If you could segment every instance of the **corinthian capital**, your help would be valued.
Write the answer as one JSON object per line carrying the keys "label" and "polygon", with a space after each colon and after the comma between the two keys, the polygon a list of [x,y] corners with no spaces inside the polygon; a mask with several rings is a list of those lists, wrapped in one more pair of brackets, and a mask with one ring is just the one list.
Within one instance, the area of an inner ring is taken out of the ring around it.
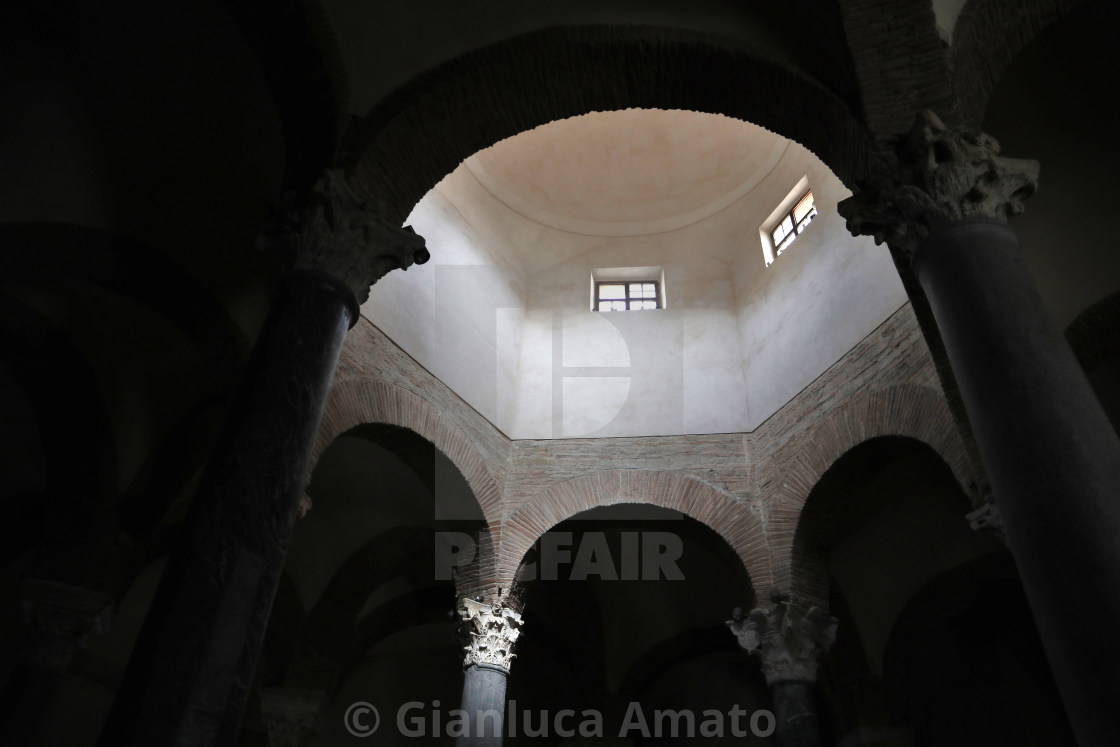
{"label": "corinthian capital", "polygon": [[473,664],[485,664],[499,667],[508,671],[514,657],[513,648],[521,632],[522,620],[520,614],[499,602],[491,604],[467,598],[462,600],[460,615],[470,639],[465,648],[464,666],[468,667]]}
{"label": "corinthian capital", "polygon": [[21,593],[24,616],[30,627],[28,640],[19,654],[27,662],[56,671],[64,671],[74,654],[87,647],[93,635],[109,630],[113,612],[113,600],[107,594],[50,580],[28,577],[22,582]]}
{"label": "corinthian capital", "polygon": [[837,620],[822,609],[815,607],[807,608],[788,600],[780,600],[771,608],[758,608],[745,615],[737,609],[727,624],[744,650],[759,655],[763,673],[768,684],[786,680],[815,681],[819,656],[828,650],[835,639]]}
{"label": "corinthian capital", "polygon": [[315,186],[303,203],[281,214],[262,235],[261,243],[268,247],[275,247],[292,258],[295,268],[325,273],[342,282],[353,294],[359,305],[368,298],[370,286],[392,270],[425,263],[430,257],[423,238],[410,227],[395,227],[352,190],[341,171],[331,169]]}
{"label": "corinthian capital", "polygon": [[839,203],[838,210],[853,235],[871,235],[878,244],[886,241],[897,254],[909,259],[920,242],[940,225],[971,218],[1007,219],[1023,212],[1023,201],[1037,190],[1039,166],[1036,161],[1000,157],[999,142],[985,134],[975,135],[948,129],[934,113],[928,110],[918,114],[910,131],[893,139],[884,155],[884,167],[853,196]]}
{"label": "corinthian capital", "polygon": [[323,707],[328,699],[326,692],[317,690],[306,690],[286,688],[262,688],[259,693],[262,718],[266,726],[269,747],[302,747],[310,743],[322,729],[324,719],[322,713]]}

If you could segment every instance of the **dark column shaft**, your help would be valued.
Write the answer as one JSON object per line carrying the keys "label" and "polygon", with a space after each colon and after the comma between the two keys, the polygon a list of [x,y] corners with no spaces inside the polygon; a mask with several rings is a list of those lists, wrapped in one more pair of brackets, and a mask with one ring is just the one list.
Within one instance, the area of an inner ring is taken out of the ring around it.
{"label": "dark column shaft", "polygon": [[[504,730],[504,721],[508,672],[500,668],[483,664],[473,664],[465,670],[464,684],[461,707],[467,713],[470,726],[469,735],[458,737],[456,743],[459,747],[501,747]],[[497,721],[488,717],[482,720],[484,728],[480,737],[478,733],[479,714],[492,710],[501,716]]]}
{"label": "dark column shaft", "polygon": [[821,747],[821,738],[817,712],[814,683],[796,680],[786,680],[773,683],[770,687],[775,711],[776,725],[775,737],[780,747]]}
{"label": "dark column shaft", "polygon": [[293,271],[280,286],[237,397],[209,463],[191,511],[184,538],[172,556],[135,649],[125,679],[101,739],[101,745],[234,745],[303,488],[309,461],[342,343],[351,320],[353,298],[345,288],[323,274]]}
{"label": "dark column shaft", "polygon": [[953,223],[925,239],[915,254],[914,268],[936,318],[1001,514],[1005,533],[1014,556],[1072,725],[1082,747],[1120,745],[1120,712],[1115,699],[1120,690],[1120,588],[1120,443],[1065,339],[1048,316],[1019,251],[1017,239],[1005,224],[987,219]]}

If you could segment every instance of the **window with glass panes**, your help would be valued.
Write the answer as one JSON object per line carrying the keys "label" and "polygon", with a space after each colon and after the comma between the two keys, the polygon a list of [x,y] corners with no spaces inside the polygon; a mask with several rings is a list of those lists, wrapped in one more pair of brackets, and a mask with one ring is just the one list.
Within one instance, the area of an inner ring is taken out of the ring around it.
{"label": "window with glass panes", "polygon": [[641,282],[596,282],[596,310],[601,311],[619,311],[661,308],[657,281]]}
{"label": "window with glass panes", "polygon": [[814,203],[812,191],[810,190],[802,197],[771,231],[772,238],[775,254],[779,254],[792,243],[795,238],[800,235],[817,214],[817,210]]}

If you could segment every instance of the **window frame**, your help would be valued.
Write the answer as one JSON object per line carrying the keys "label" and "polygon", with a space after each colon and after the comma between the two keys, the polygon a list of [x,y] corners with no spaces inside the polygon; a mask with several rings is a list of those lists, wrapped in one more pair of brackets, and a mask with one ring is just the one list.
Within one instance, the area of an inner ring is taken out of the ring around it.
{"label": "window frame", "polygon": [[[813,189],[807,175],[802,177],[759,228],[765,264],[768,267],[804,233],[820,212]],[[798,207],[807,200],[811,200],[811,206],[802,219],[798,221],[795,214]],[[780,241],[775,239],[775,233],[788,220],[790,228]]]}
{"label": "window frame", "polygon": [[[787,248],[799,237],[813,220],[819,212],[816,206],[811,187],[795,201],[770,230],[771,241],[774,248],[775,256],[779,256]],[[805,200],[812,198],[811,209],[799,223],[794,212]],[[788,217],[791,228],[780,241],[773,235],[785,222]]]}
{"label": "window frame", "polygon": [[[599,302],[605,302],[625,301],[626,308],[620,311],[644,311],[659,310],[663,308],[661,297],[660,281],[656,279],[643,279],[641,280],[595,280],[594,291],[595,304],[592,310],[596,312],[612,312],[617,310],[611,309],[599,309]],[[601,299],[600,290],[603,285],[623,285],[626,299]],[[631,297],[631,285],[653,285],[654,295],[653,299],[642,297]],[[631,302],[643,303],[654,300],[655,305],[654,309],[631,308]]]}

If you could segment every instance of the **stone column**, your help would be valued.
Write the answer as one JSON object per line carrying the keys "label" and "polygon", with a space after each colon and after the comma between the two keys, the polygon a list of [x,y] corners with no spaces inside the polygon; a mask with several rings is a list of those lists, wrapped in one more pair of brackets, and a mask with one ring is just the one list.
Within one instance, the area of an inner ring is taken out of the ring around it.
{"label": "stone column", "polygon": [[20,594],[28,631],[18,650],[17,659],[0,702],[0,740],[5,744],[42,744],[44,739],[41,731],[50,710],[59,678],[66,672],[75,654],[89,645],[90,638],[109,629],[114,607],[113,597],[98,591],[41,578],[26,578],[21,585]]}
{"label": "stone column", "polygon": [[911,132],[894,139],[883,172],[838,208],[853,232],[889,242],[898,263],[909,262],[930,304],[990,480],[1003,531],[1012,552],[1075,733],[1081,745],[1120,744],[1120,714],[1114,696],[1120,691],[1120,668],[1101,664],[1120,660],[1120,507],[1120,443],[1062,333],[1050,318],[1020,254],[1017,238],[1006,223],[1036,187],[1038,164],[1002,158],[994,139],[949,131],[931,112],[919,115]]}
{"label": "stone column", "polygon": [[470,638],[466,646],[464,683],[461,707],[467,714],[470,734],[457,738],[457,745],[476,747],[500,747],[504,733],[505,695],[510,666],[515,656],[512,649],[521,633],[522,620],[519,614],[499,600],[491,604],[479,599],[466,598],[461,601],[460,612],[465,629]]}
{"label": "stone column", "polygon": [[234,745],[301,496],[309,461],[345,333],[356,321],[371,284],[393,269],[403,269],[429,259],[423,240],[412,231],[389,226],[352,193],[339,172],[331,172],[320,182],[301,208],[285,214],[267,240],[288,255],[293,267],[282,280],[241,385],[193,503],[183,540],[172,556],[139,639],[101,743],[105,745]]}
{"label": "stone column", "polygon": [[822,743],[816,705],[815,684],[820,656],[834,643],[837,620],[818,607],[807,608],[787,599],[778,599],[772,607],[756,609],[744,616],[738,608],[727,623],[744,650],[759,655],[764,676],[771,691],[775,711],[777,743],[783,747],[819,747]]}

